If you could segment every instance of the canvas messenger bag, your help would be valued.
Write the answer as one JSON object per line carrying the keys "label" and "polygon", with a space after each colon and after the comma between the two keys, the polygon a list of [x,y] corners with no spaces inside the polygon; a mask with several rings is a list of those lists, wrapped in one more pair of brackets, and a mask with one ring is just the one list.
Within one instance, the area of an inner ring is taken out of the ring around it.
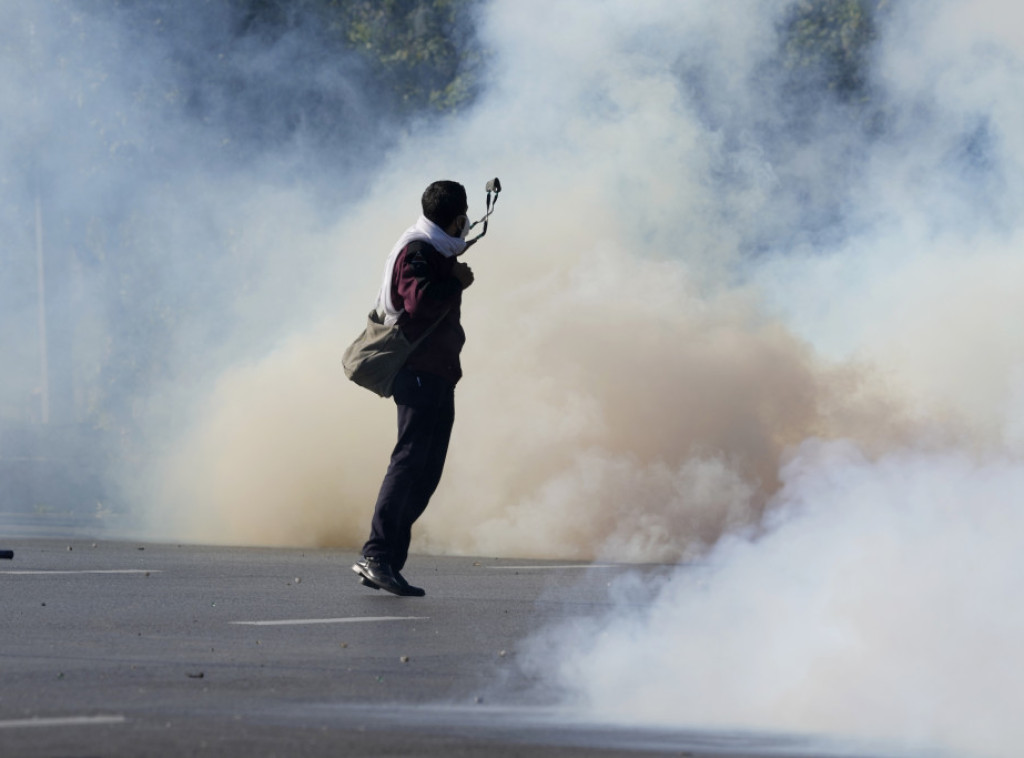
{"label": "canvas messenger bag", "polygon": [[409,356],[416,348],[441,322],[448,314],[448,310],[415,342],[410,343],[397,324],[386,326],[383,322],[383,317],[375,308],[368,316],[366,328],[344,352],[342,360],[344,372],[350,380],[382,397],[390,397],[395,378]]}

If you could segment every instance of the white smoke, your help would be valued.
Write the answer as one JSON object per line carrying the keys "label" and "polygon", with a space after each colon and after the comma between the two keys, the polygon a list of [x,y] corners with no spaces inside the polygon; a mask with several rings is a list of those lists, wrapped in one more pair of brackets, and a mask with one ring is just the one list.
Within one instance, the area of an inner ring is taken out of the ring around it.
{"label": "white smoke", "polygon": [[[868,362],[911,418],[931,418],[937,425],[868,452],[861,434],[836,442],[809,440],[795,447],[780,471],[781,487],[767,505],[762,531],[738,530],[721,539],[705,558],[658,584],[655,601],[641,611],[624,600],[612,614],[550,629],[531,642],[526,668],[541,672],[600,721],[781,730],[879,738],[904,747],[977,755],[1016,756],[1022,735],[1017,713],[1024,698],[1019,640],[1024,620],[1011,599],[1024,571],[1016,542],[1024,524],[1019,494],[1024,480],[1021,456],[1024,289],[1020,259],[1024,197],[1020,129],[1024,53],[1014,8],[1005,3],[907,3],[891,9],[874,62],[875,83],[888,99],[887,128],[878,139],[848,147],[864,151],[860,171],[831,181],[848,182],[850,234],[824,250],[806,246],[756,261],[746,279],[822,357]],[[628,598],[638,576],[613,587],[613,596]]]}
{"label": "white smoke", "polygon": [[946,747],[958,755],[1015,755],[1023,734],[1018,717],[1024,668],[1018,645],[1024,622],[1012,599],[1024,575],[1017,543],[1024,521],[1018,495],[1024,483],[1024,465],[1006,457],[981,462],[963,453],[929,454],[901,450],[870,461],[853,444],[807,442],[783,470],[784,487],[773,502],[767,533],[756,539],[739,536],[722,539],[706,559],[659,581],[654,602],[641,610],[628,600],[634,576],[615,585],[612,592],[624,600],[609,617],[574,622],[532,641],[530,662],[547,668],[546,678],[566,688],[591,716],[606,723],[757,729],[875,738],[906,748]]}

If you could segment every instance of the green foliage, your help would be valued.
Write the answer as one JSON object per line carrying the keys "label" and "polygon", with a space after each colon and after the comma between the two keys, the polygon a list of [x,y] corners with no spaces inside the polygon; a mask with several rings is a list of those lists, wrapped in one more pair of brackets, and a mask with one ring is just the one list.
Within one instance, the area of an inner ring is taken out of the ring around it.
{"label": "green foliage", "polygon": [[430,110],[451,111],[468,102],[476,91],[475,74],[482,54],[474,41],[469,16],[477,0],[333,0],[329,4],[331,28],[343,36],[346,42],[370,61],[385,87],[396,96],[404,111]]}
{"label": "green foliage", "polygon": [[402,114],[411,115],[421,111],[442,112],[455,110],[471,101],[477,90],[477,75],[483,55],[475,41],[472,15],[480,0],[225,0],[242,16],[240,34],[259,32],[273,36],[299,24],[314,24],[324,32],[326,39],[339,43],[339,49],[357,53],[366,64],[377,91],[395,103]]}
{"label": "green foliage", "polygon": [[784,64],[791,73],[820,77],[827,88],[846,100],[863,96],[867,85],[868,71],[868,53],[877,33],[877,18],[887,4],[887,0],[799,0],[793,7],[782,31]]}

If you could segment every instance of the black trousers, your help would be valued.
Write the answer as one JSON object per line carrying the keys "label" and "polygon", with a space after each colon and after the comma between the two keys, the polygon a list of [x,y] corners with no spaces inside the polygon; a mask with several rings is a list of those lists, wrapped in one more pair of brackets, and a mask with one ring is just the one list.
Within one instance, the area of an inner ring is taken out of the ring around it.
{"label": "black trousers", "polygon": [[370,536],[362,550],[362,555],[385,560],[398,571],[404,567],[408,554],[412,525],[423,513],[441,478],[454,420],[454,384],[438,376],[402,369],[396,378],[393,391],[398,417],[398,438],[375,505]]}

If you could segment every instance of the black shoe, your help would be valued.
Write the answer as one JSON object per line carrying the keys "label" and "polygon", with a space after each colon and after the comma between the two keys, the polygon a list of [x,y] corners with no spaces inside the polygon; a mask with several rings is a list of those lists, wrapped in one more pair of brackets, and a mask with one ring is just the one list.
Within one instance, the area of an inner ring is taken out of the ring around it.
{"label": "black shoe", "polygon": [[365,586],[370,586],[376,589],[382,589],[393,594],[401,596],[421,596],[426,593],[421,589],[412,587],[393,571],[390,565],[380,559],[371,557],[364,557],[352,566],[352,570],[361,577],[361,583]]}
{"label": "black shoe", "polygon": [[405,596],[413,596],[420,597],[425,596],[426,592],[423,588],[417,587],[410,584],[407,581],[397,569],[392,569],[394,576],[402,586],[404,590],[402,594]]}

